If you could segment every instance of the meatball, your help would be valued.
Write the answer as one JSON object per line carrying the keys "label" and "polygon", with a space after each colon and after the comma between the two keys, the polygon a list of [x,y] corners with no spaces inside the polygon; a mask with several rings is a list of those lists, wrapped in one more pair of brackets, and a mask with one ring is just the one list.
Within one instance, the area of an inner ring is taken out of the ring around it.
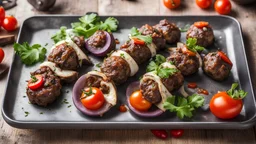
{"label": "meatball", "polygon": [[41,68],[31,73],[31,76],[38,75],[42,75],[44,80],[44,86],[36,90],[32,90],[27,87],[27,91],[26,92],[31,103],[36,104],[42,106],[46,106],[51,103],[60,95],[62,86],[61,87],[60,80],[57,76],[55,76],[53,71],[48,67],[41,67]]}
{"label": "meatball", "polygon": [[195,56],[190,56],[187,54],[182,52],[182,48],[178,48],[173,52],[172,52],[170,56],[166,59],[169,61],[173,61],[176,67],[180,70],[182,74],[186,76],[189,75],[193,74],[193,73],[197,72],[200,65],[199,63],[199,59]]}
{"label": "meatball", "polygon": [[201,46],[206,47],[212,44],[214,40],[214,34],[212,29],[210,25],[207,26],[202,28],[199,28],[193,25],[192,24],[187,32],[186,38],[188,39],[189,38],[196,38],[197,40],[197,45]]}
{"label": "meatball", "polygon": [[89,47],[98,48],[102,48],[106,43],[106,35],[104,31],[100,30],[96,31],[88,40],[88,44],[91,46]]}
{"label": "meatball", "polygon": [[165,40],[166,40],[167,43],[171,44],[175,43],[179,41],[181,36],[181,32],[180,30],[175,24],[171,23],[165,19],[163,20],[162,20],[158,23],[160,24],[155,25],[154,28],[155,28],[162,32]]}
{"label": "meatball", "polygon": [[62,69],[67,70],[76,70],[79,66],[79,62],[78,57],[75,50],[69,45],[67,43],[63,43],[61,44],[56,46],[51,52],[48,57],[48,61],[50,61],[56,64],[56,65]]}
{"label": "meatball", "polygon": [[108,86],[102,84],[102,83],[100,82],[104,80],[100,77],[95,75],[87,75],[85,81],[85,87],[96,87],[100,89],[104,94],[109,93],[109,87],[106,87]]}
{"label": "meatball", "polygon": [[83,36],[74,36],[72,40],[73,40],[76,45],[82,50],[84,50],[85,45],[85,41]]}
{"label": "meatball", "polygon": [[120,84],[126,81],[130,74],[130,69],[129,65],[126,60],[118,56],[112,56],[107,58],[106,58],[103,63],[101,67],[101,72],[102,72],[108,77],[112,80],[113,80],[115,84]]}
{"label": "meatball", "polygon": [[156,45],[157,49],[161,49],[165,48],[165,40],[163,36],[162,32],[155,28],[154,28],[151,26],[147,24],[143,25],[139,30],[140,31],[142,35],[150,35],[152,38],[153,43]]}
{"label": "meatball", "polygon": [[178,89],[183,85],[184,79],[183,74],[182,76],[181,72],[176,72],[176,73],[170,76],[168,77],[170,78],[162,78],[161,80],[164,85],[168,90],[169,92],[173,92],[171,91]]}
{"label": "meatball", "polygon": [[206,55],[203,60],[203,69],[205,73],[213,79],[219,81],[221,81],[228,77],[232,67],[233,66],[229,64],[222,60],[220,55],[216,52],[213,52]]}
{"label": "meatball", "polygon": [[131,40],[127,42],[123,45],[122,45],[120,49],[126,52],[135,60],[137,64],[140,64],[146,61],[151,58],[151,52],[149,48],[148,49],[147,45],[143,45],[133,44],[135,43]]}
{"label": "meatball", "polygon": [[144,98],[148,101],[154,104],[159,103],[162,99],[162,98],[159,91],[158,84],[158,83],[153,80],[149,79],[145,80],[143,80],[140,84],[140,89]]}

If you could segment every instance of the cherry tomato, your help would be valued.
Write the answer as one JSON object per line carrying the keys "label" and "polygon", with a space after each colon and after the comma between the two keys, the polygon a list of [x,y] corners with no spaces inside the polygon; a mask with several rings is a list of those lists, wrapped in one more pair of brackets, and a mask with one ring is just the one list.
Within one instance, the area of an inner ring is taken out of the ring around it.
{"label": "cherry tomato", "polygon": [[127,110],[126,106],[124,105],[120,105],[119,110],[121,112],[126,112]]}
{"label": "cherry tomato", "polygon": [[231,61],[224,52],[220,51],[218,51],[218,55],[220,55],[221,59],[232,66],[233,66],[232,62]]}
{"label": "cherry tomato", "polygon": [[165,130],[151,130],[152,133],[158,138],[162,139],[166,139],[168,136],[167,131]]}
{"label": "cherry tomato", "polygon": [[1,5],[0,8],[0,26],[1,26],[5,17],[5,11],[3,7]]}
{"label": "cherry tomato", "polygon": [[197,21],[199,22],[195,22],[194,25],[195,26],[198,28],[201,28],[206,27],[210,24],[208,22],[202,21]]}
{"label": "cherry tomato", "polygon": [[17,27],[17,25],[18,23],[16,18],[12,16],[6,16],[4,19],[3,24],[2,22],[2,26],[5,30],[10,31],[12,31],[16,29]]}
{"label": "cherry tomato", "polygon": [[143,45],[146,43],[144,41],[137,38],[132,38],[134,42],[134,44]]}
{"label": "cherry tomato", "polygon": [[200,8],[204,9],[209,8],[212,2],[212,0],[196,0],[196,3]]}
{"label": "cherry tomato", "polygon": [[196,53],[195,53],[191,51],[186,47],[182,47],[182,53],[186,54],[190,56],[196,56]]}
{"label": "cherry tomato", "polygon": [[217,117],[223,119],[230,119],[235,117],[241,112],[243,105],[243,103],[241,99],[234,99],[231,97],[224,91],[225,92],[220,92],[214,95],[211,100],[210,103],[210,109],[213,114]]}
{"label": "cherry tomato", "polygon": [[215,1],[214,5],[215,11],[219,13],[220,14],[229,14],[231,10],[231,4],[229,0],[219,0]]}
{"label": "cherry tomato", "polygon": [[175,130],[171,130],[170,132],[172,136],[172,137],[177,138],[181,137],[183,135],[184,131],[183,129],[173,129]]}
{"label": "cherry tomato", "polygon": [[28,82],[28,88],[30,88],[32,90],[36,90],[40,88],[42,85],[43,87],[44,81],[43,76],[41,75],[36,75],[32,76],[30,80]]}
{"label": "cherry tomato", "polygon": [[96,110],[102,107],[105,101],[105,100],[104,96],[101,90],[95,87],[91,87],[89,88],[85,88],[81,95],[81,101],[85,108],[86,107],[88,109],[92,110]]}
{"label": "cherry tomato", "polygon": [[152,104],[145,99],[144,99],[142,94],[140,90],[133,92],[130,97],[129,99],[130,103],[132,106],[133,107],[137,110],[142,111],[146,111],[150,108]]}
{"label": "cherry tomato", "polygon": [[163,2],[166,7],[170,9],[174,9],[180,6],[180,2],[181,4],[180,0],[163,0]]}
{"label": "cherry tomato", "polygon": [[0,64],[4,58],[5,54],[2,48],[0,48]]}

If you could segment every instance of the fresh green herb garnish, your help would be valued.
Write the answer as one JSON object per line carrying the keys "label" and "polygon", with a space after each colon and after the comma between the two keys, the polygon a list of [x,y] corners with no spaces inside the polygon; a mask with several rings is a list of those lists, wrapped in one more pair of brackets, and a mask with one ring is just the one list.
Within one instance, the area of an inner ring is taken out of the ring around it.
{"label": "fresh green herb garnish", "polygon": [[181,32],[187,32],[190,26],[191,25],[187,24],[182,28],[179,28]]}
{"label": "fresh green herb garnish", "polygon": [[66,108],[69,108],[73,105],[70,105]]}
{"label": "fresh green herb garnish", "polygon": [[24,99],[26,96],[23,96]]}
{"label": "fresh green herb garnish", "polygon": [[25,113],[25,117],[27,117],[30,113],[26,111],[23,113]]}
{"label": "fresh green herb garnish", "polygon": [[133,27],[132,26],[131,33],[131,38],[137,38],[143,41],[147,44],[151,44],[152,42],[152,37],[148,35],[143,35],[139,32],[137,28]]}
{"label": "fresh green herb garnish", "polygon": [[30,82],[34,83],[38,81],[38,79],[33,75],[31,75],[31,79],[32,81]]}
{"label": "fresh green herb garnish", "polygon": [[178,69],[174,68],[160,68],[158,67],[157,71],[157,75],[161,78],[168,78],[169,76],[174,74],[179,71]]}
{"label": "fresh green herb garnish", "polygon": [[[182,97],[176,97],[177,96],[168,97],[166,101],[164,103],[164,107],[165,109],[170,111],[171,112],[176,112],[176,115],[181,119],[185,118],[183,117],[187,117],[191,118],[193,116],[193,112],[195,109],[200,107],[204,105],[204,101],[205,101],[204,97],[197,94],[194,94],[186,98]],[[177,102],[175,102],[175,99],[177,98]]]}
{"label": "fresh green herb garnish", "polygon": [[67,27],[63,26],[61,27],[60,28],[60,29],[56,34],[51,37],[51,38],[54,42],[55,43],[56,43],[62,40],[65,40],[67,35],[66,33]]}
{"label": "fresh green herb garnish", "polygon": [[94,94],[92,90],[92,87],[90,87],[88,92],[82,89],[82,93],[83,92],[85,96],[80,98],[81,99],[86,98],[86,97],[91,95]]}
{"label": "fresh green herb garnish", "polygon": [[43,114],[43,112],[40,112],[40,114]]}
{"label": "fresh green herb garnish", "polygon": [[199,52],[204,50],[205,48],[201,46],[197,45],[196,46],[197,40],[196,38],[188,38],[186,42],[186,45],[188,49],[195,53],[198,51],[199,51]]}
{"label": "fresh green herb garnish", "polygon": [[63,102],[61,103],[68,104],[70,103],[66,100],[68,99],[63,99]]}
{"label": "fresh green herb garnish", "polygon": [[97,63],[99,64],[96,64],[96,67],[100,68],[101,67],[101,63]]}
{"label": "fresh green herb garnish", "polygon": [[32,65],[38,62],[43,62],[45,58],[45,55],[47,51],[46,48],[40,46],[42,45],[38,44],[35,44],[31,46],[26,42],[25,41],[22,45],[17,43],[13,43],[15,44],[13,46],[16,53],[17,54],[19,55],[23,63],[27,65]]}
{"label": "fresh green herb garnish", "polygon": [[237,83],[233,83],[230,90],[227,91],[228,95],[232,97],[234,99],[242,99],[246,97],[247,94],[248,93],[242,90],[238,90],[235,88],[237,88],[239,84]]}
{"label": "fresh green herb garnish", "polygon": [[125,57],[123,53],[121,53],[120,56],[121,57],[124,59]]}
{"label": "fresh green herb garnish", "polygon": [[115,31],[116,31],[119,23],[118,20],[112,17],[107,18],[104,22],[101,22],[100,29],[103,30],[110,32]]}

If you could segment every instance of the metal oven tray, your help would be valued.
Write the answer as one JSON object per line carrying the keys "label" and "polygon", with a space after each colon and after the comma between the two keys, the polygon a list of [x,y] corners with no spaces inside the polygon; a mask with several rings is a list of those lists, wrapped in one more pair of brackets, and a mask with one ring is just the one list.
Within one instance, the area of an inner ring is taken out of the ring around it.
{"label": "metal oven tray", "polygon": [[[227,53],[234,65],[233,66],[231,74],[228,79],[222,82],[217,82],[204,75],[201,69],[195,74],[185,78],[185,86],[187,82],[196,82],[202,88],[209,90],[209,95],[205,97],[206,99],[204,107],[197,110],[195,115],[192,119],[179,120],[174,113],[167,112],[158,117],[152,118],[142,118],[137,116],[130,111],[124,113],[118,112],[118,105],[127,103],[125,93],[127,86],[132,82],[137,80],[144,74],[147,63],[140,65],[140,70],[134,77],[130,77],[127,82],[117,87],[118,91],[118,104],[114,107],[102,117],[93,117],[85,116],[76,109],[72,101],[72,90],[73,84],[65,85],[63,87],[61,96],[52,104],[46,107],[40,107],[36,105],[30,104],[26,95],[26,81],[30,77],[29,73],[37,69],[39,64],[29,67],[22,64],[20,58],[15,54],[8,78],[8,83],[3,101],[2,113],[4,118],[7,123],[14,127],[21,128],[63,128],[103,129],[125,129],[180,128],[187,129],[191,128],[196,129],[228,129],[247,128],[253,125],[256,114],[255,100],[242,37],[240,24],[236,19],[226,16],[115,16],[120,22],[118,31],[114,33],[114,37],[119,39],[120,43],[117,48],[127,40],[129,32],[132,26],[140,27],[144,24],[156,25],[162,19],[166,19],[175,23],[180,27],[184,27],[187,24],[192,24],[196,21],[207,21],[212,25],[215,36],[215,41],[213,46],[207,49],[207,52],[215,51],[219,48]],[[38,43],[42,45],[48,43],[47,48],[49,53],[53,43],[50,37],[58,30],[60,26],[65,26],[70,27],[70,23],[78,21],[79,16],[37,16],[26,19],[21,27],[18,39],[18,43],[27,42],[31,44]],[[220,90],[228,90],[234,81],[239,82],[241,88],[248,92],[247,96],[244,100],[244,106],[240,115],[232,120],[221,120],[215,117],[209,110],[209,101],[214,93]],[[93,69],[98,68],[95,66],[83,66],[79,71],[80,76]],[[95,65],[103,60],[89,54],[89,56]],[[185,37],[186,33],[182,33],[181,41],[185,43]],[[193,93],[192,89],[187,89],[188,93]],[[102,20],[110,16],[101,16]],[[25,116],[25,111],[29,112],[29,116]],[[67,102],[63,102],[66,98]]]}

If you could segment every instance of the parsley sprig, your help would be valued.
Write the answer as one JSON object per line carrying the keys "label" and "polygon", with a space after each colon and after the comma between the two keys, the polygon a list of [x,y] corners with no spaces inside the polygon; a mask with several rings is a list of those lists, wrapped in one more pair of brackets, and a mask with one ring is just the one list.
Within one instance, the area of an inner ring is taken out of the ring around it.
{"label": "parsley sprig", "polygon": [[61,27],[60,28],[60,29],[56,34],[51,37],[51,38],[54,42],[55,43],[56,43],[62,40],[65,40],[67,36],[66,29],[67,31],[67,27],[63,26]]}
{"label": "parsley sprig", "polygon": [[143,35],[139,32],[137,28],[133,27],[132,26],[131,33],[131,38],[135,38],[139,39],[143,41],[147,44],[151,44],[152,42],[152,37],[148,35]]}
{"label": "parsley sprig", "polygon": [[93,94],[94,94],[92,90],[92,86],[91,88],[90,86],[89,91],[86,91],[82,89],[82,93],[85,95],[79,99],[81,99],[85,98]]}
{"label": "parsley sprig", "polygon": [[197,45],[197,39],[195,38],[188,38],[186,42],[186,45],[189,50],[196,53],[198,51],[199,52],[204,50],[205,48],[201,46]]}
{"label": "parsley sprig", "polygon": [[237,83],[233,83],[230,90],[227,91],[228,95],[232,97],[234,99],[242,99],[246,97],[247,94],[248,93],[242,90],[238,90],[235,88],[237,88],[239,84]]}
{"label": "parsley sprig", "polygon": [[31,79],[32,81],[30,82],[34,83],[38,81],[38,79],[33,75],[31,75]]}
{"label": "parsley sprig", "polygon": [[197,94],[192,94],[194,95],[189,96],[186,98],[178,96],[176,96],[168,97],[166,101],[165,101],[163,106],[164,106],[165,109],[170,111],[171,112],[176,112],[176,115],[179,117],[177,118],[183,119],[185,117],[191,118],[193,116],[193,112],[194,112],[196,108],[202,107],[204,105],[204,101],[205,101],[204,97]]}

